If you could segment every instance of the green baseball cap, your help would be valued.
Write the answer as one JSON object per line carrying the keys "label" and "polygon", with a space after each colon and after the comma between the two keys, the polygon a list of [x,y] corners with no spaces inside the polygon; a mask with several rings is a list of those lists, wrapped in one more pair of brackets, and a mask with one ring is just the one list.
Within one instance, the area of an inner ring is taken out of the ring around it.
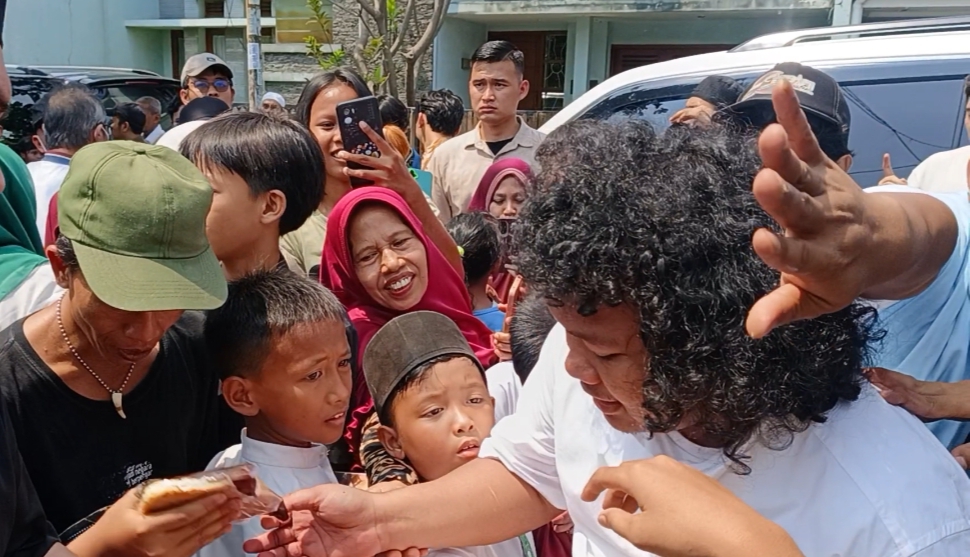
{"label": "green baseball cap", "polygon": [[205,223],[212,199],[212,190],[206,179],[190,161],[169,148],[127,141],[110,141],[88,145],[73,155],[68,173],[58,194],[58,214],[60,233],[71,240],[85,280],[95,295],[110,306],[127,311],[202,310],[219,307],[227,298],[227,285],[219,263],[206,238]]}

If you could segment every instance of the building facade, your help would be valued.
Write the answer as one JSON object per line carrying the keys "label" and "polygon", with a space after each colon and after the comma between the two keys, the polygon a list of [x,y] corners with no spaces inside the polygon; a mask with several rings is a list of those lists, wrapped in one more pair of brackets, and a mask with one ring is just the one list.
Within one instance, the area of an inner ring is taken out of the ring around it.
{"label": "building facade", "polygon": [[[509,39],[525,52],[531,92],[521,107],[526,110],[556,110],[608,77],[631,68],[672,58],[728,48],[762,34],[791,29],[907,18],[970,14],[970,0],[623,0],[452,0],[441,29],[419,65],[417,89],[448,88],[467,99],[468,59],[477,46],[490,39]],[[234,71],[237,103],[247,102],[245,18],[245,0],[31,0],[8,2],[4,38],[7,64],[100,66],[143,69],[178,78],[186,57],[209,50],[224,58]],[[314,60],[307,56],[303,38],[312,34],[325,39],[311,19],[305,0],[261,0],[264,78],[267,90],[279,92],[294,103],[306,80],[320,70]],[[359,33],[361,11],[357,0],[335,0],[327,6],[333,20],[333,45],[324,46],[329,50],[353,44]],[[437,0],[414,0],[416,20],[411,26],[412,41],[423,31]]]}
{"label": "building facade", "polygon": [[[27,2],[8,2],[4,36],[6,63],[32,66],[65,65],[130,68],[147,70],[178,79],[186,58],[200,52],[213,52],[226,60],[235,75],[236,103],[246,103],[248,94],[246,74],[246,0],[31,0]],[[313,23],[305,0],[260,0],[261,14],[263,65],[266,90],[279,92],[294,104],[306,80],[320,70],[315,61],[306,55],[304,37],[314,35],[323,38],[318,27]]]}

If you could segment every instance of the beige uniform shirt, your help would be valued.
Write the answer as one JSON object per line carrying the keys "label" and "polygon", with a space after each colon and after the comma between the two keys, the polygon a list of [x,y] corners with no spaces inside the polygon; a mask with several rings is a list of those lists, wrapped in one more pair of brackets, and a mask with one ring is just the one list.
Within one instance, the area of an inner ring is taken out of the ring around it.
{"label": "beige uniform shirt", "polygon": [[530,127],[519,117],[519,130],[510,142],[502,148],[498,155],[493,155],[477,127],[471,131],[447,141],[437,148],[428,166],[428,170],[433,175],[432,198],[440,211],[439,218],[445,224],[455,216],[465,212],[482,178],[489,166],[497,160],[510,157],[524,159],[536,172],[535,152],[546,135]]}

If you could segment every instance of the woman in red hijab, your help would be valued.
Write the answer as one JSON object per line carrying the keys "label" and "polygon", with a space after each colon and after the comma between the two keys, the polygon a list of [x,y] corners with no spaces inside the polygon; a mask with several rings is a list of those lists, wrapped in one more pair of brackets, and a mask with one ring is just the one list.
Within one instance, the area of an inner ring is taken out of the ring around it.
{"label": "woman in red hijab", "polygon": [[[527,188],[533,183],[534,177],[528,162],[517,158],[506,158],[493,163],[485,172],[469,204],[468,212],[484,211],[501,220],[515,219],[527,195]],[[488,281],[497,303],[507,304],[514,279],[512,273],[505,271],[503,266],[502,271],[493,274]]]}
{"label": "woman in red hijab", "polygon": [[493,163],[485,172],[471,200],[468,208],[469,212],[480,211],[487,212],[496,218],[515,218],[527,195],[527,189],[532,183],[534,178],[532,170],[528,163],[521,159],[515,158],[506,158]]}
{"label": "woman in red hijab", "polygon": [[[490,330],[472,314],[471,301],[462,277],[427,236],[418,220],[401,196],[386,188],[363,187],[346,194],[332,209],[327,225],[319,280],[334,293],[346,308],[359,336],[358,361],[362,362],[363,353],[369,341],[384,324],[395,317],[408,312],[423,310],[441,313],[456,323],[485,368],[495,363]],[[373,408],[373,401],[361,375],[355,378],[349,418],[345,435],[353,451],[358,447],[364,421]]]}

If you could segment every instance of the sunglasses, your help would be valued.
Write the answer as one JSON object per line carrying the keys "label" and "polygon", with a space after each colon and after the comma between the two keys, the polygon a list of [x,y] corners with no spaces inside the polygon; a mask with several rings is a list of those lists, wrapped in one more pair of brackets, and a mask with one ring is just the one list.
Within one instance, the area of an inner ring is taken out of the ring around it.
{"label": "sunglasses", "polygon": [[214,87],[217,92],[226,92],[232,85],[231,80],[223,78],[218,78],[210,82],[200,79],[192,81],[192,85],[202,94],[206,94],[210,87]]}

